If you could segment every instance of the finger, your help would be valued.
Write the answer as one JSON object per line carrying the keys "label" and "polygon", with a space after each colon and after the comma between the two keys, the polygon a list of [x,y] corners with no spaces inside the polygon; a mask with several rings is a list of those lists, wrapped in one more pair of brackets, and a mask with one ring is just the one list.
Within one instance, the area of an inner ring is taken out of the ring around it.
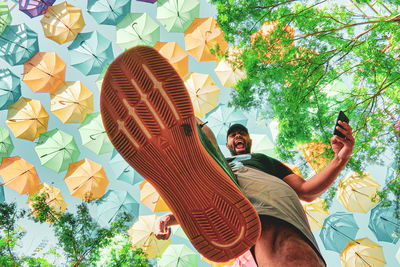
{"label": "finger", "polygon": [[347,123],[343,121],[338,121],[338,124],[342,126],[345,130],[352,131],[352,127]]}

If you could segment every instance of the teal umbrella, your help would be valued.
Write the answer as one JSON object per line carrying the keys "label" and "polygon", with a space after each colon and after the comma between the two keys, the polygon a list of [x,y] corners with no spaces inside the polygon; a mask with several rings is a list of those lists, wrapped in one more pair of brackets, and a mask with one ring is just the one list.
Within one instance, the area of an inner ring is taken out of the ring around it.
{"label": "teal umbrella", "polygon": [[382,203],[378,205],[372,209],[371,208],[370,218],[368,226],[370,230],[374,233],[378,241],[383,241],[388,242],[395,243],[399,240],[400,230],[400,225],[397,220],[395,216],[395,204],[392,202],[390,207],[382,207]]}
{"label": "teal umbrella", "polygon": [[122,20],[125,15],[130,12],[131,0],[88,0],[87,6],[87,10],[90,15],[100,24],[115,25]]}
{"label": "teal umbrella", "polygon": [[191,24],[195,18],[199,16],[200,3],[196,0],[159,0],[157,3],[158,6],[157,11],[157,18],[165,28],[169,32],[184,32]]}
{"label": "teal umbrella", "polygon": [[108,137],[103,125],[101,116],[100,112],[95,112],[97,113],[92,113],[87,115],[85,119],[79,128],[79,132],[82,140],[82,144],[89,149],[98,155],[101,154],[112,152],[114,148],[111,142]]}
{"label": "teal umbrella", "polygon": [[80,71],[85,75],[100,74],[106,64],[107,65],[111,63],[114,58],[113,52],[112,45],[111,41],[96,31],[93,32],[81,33],[80,32],[70,46],[68,48],[71,59],[71,65]]}
{"label": "teal umbrella", "polygon": [[6,28],[11,22],[11,18],[10,11],[6,2],[0,1],[0,34],[2,34]]}
{"label": "teal umbrella", "polygon": [[178,244],[173,244],[168,246],[168,247],[164,252],[162,256],[158,261],[157,267],[197,267],[198,259],[198,254],[190,249],[186,246],[182,244],[176,245]]}
{"label": "teal umbrella", "polygon": [[120,23],[116,25],[117,35],[117,44],[123,49],[128,49],[134,46],[143,45],[150,46],[154,46],[160,38],[160,28],[158,24],[146,13],[128,13]]}
{"label": "teal umbrella", "polygon": [[4,187],[2,186],[0,186],[0,203],[4,202],[5,200]]}
{"label": "teal umbrella", "polygon": [[36,33],[32,30],[25,24],[20,24],[16,25],[12,25],[8,26],[0,36],[0,58],[2,58],[11,65],[19,65],[24,63],[34,56],[39,50],[38,41],[38,37]]}
{"label": "teal umbrella", "polygon": [[8,106],[15,103],[21,96],[21,87],[20,78],[9,70],[10,69],[0,69],[0,110],[4,110],[8,109]]}
{"label": "teal umbrella", "polygon": [[136,184],[144,180],[144,178],[131,167],[124,159],[121,155],[114,150],[111,158],[110,163],[111,168],[116,175],[118,180],[125,182],[132,185]]}
{"label": "teal umbrella", "polygon": [[47,167],[57,172],[65,171],[69,166],[69,164],[75,162],[79,158],[80,153],[72,135],[70,135],[58,129],[54,129],[52,130],[41,134],[37,143],[35,150],[39,158],[42,165]]}
{"label": "teal umbrella", "polygon": [[8,130],[2,127],[0,127],[0,163],[4,157],[9,157],[11,153],[14,148],[14,146],[11,139],[10,134]]}

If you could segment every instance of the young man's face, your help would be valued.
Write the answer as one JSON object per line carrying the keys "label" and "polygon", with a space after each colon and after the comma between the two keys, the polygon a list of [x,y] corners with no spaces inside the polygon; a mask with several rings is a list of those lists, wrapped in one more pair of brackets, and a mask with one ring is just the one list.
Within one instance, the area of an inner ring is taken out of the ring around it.
{"label": "young man's face", "polygon": [[235,155],[246,154],[250,153],[251,145],[251,140],[249,134],[242,130],[235,130],[228,135],[226,145],[229,150],[233,156]]}

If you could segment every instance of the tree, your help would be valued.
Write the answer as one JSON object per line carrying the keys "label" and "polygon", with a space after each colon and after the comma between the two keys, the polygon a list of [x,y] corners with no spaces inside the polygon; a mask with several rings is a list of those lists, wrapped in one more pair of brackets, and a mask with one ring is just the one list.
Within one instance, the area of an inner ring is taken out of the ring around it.
{"label": "tree", "polygon": [[[355,150],[347,167],[360,172],[370,164],[382,164],[384,153],[393,153],[397,166],[396,174],[380,194],[384,201],[391,197],[400,198],[400,190],[398,186],[400,179],[400,143],[398,139],[400,118],[400,24],[400,1],[394,0],[375,1],[373,5],[366,0],[349,0],[346,4],[323,1],[265,0],[211,0],[216,4],[218,11],[218,22],[230,44],[243,49],[243,54],[230,62],[246,71],[248,77],[236,84],[231,105],[245,109],[258,108],[261,119],[277,118],[279,122],[279,134],[277,140],[277,153],[284,160],[293,160],[298,153],[298,144],[321,141],[328,145],[338,111],[343,110],[349,117],[356,140]],[[263,32],[256,33],[265,22],[269,28]],[[287,27],[294,29],[294,38]],[[348,89],[341,81],[353,87]]]}

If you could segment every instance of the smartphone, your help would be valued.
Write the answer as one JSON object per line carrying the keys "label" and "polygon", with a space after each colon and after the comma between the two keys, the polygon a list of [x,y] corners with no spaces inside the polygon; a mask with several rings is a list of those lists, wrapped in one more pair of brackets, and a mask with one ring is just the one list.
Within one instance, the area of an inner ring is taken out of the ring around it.
{"label": "smartphone", "polygon": [[349,119],[345,114],[343,111],[340,111],[338,116],[336,122],[333,134],[343,138],[345,137],[344,134],[343,134],[338,130],[335,128],[338,126],[342,128],[343,128],[342,126],[338,124],[338,121],[342,121],[348,123],[349,123]]}

